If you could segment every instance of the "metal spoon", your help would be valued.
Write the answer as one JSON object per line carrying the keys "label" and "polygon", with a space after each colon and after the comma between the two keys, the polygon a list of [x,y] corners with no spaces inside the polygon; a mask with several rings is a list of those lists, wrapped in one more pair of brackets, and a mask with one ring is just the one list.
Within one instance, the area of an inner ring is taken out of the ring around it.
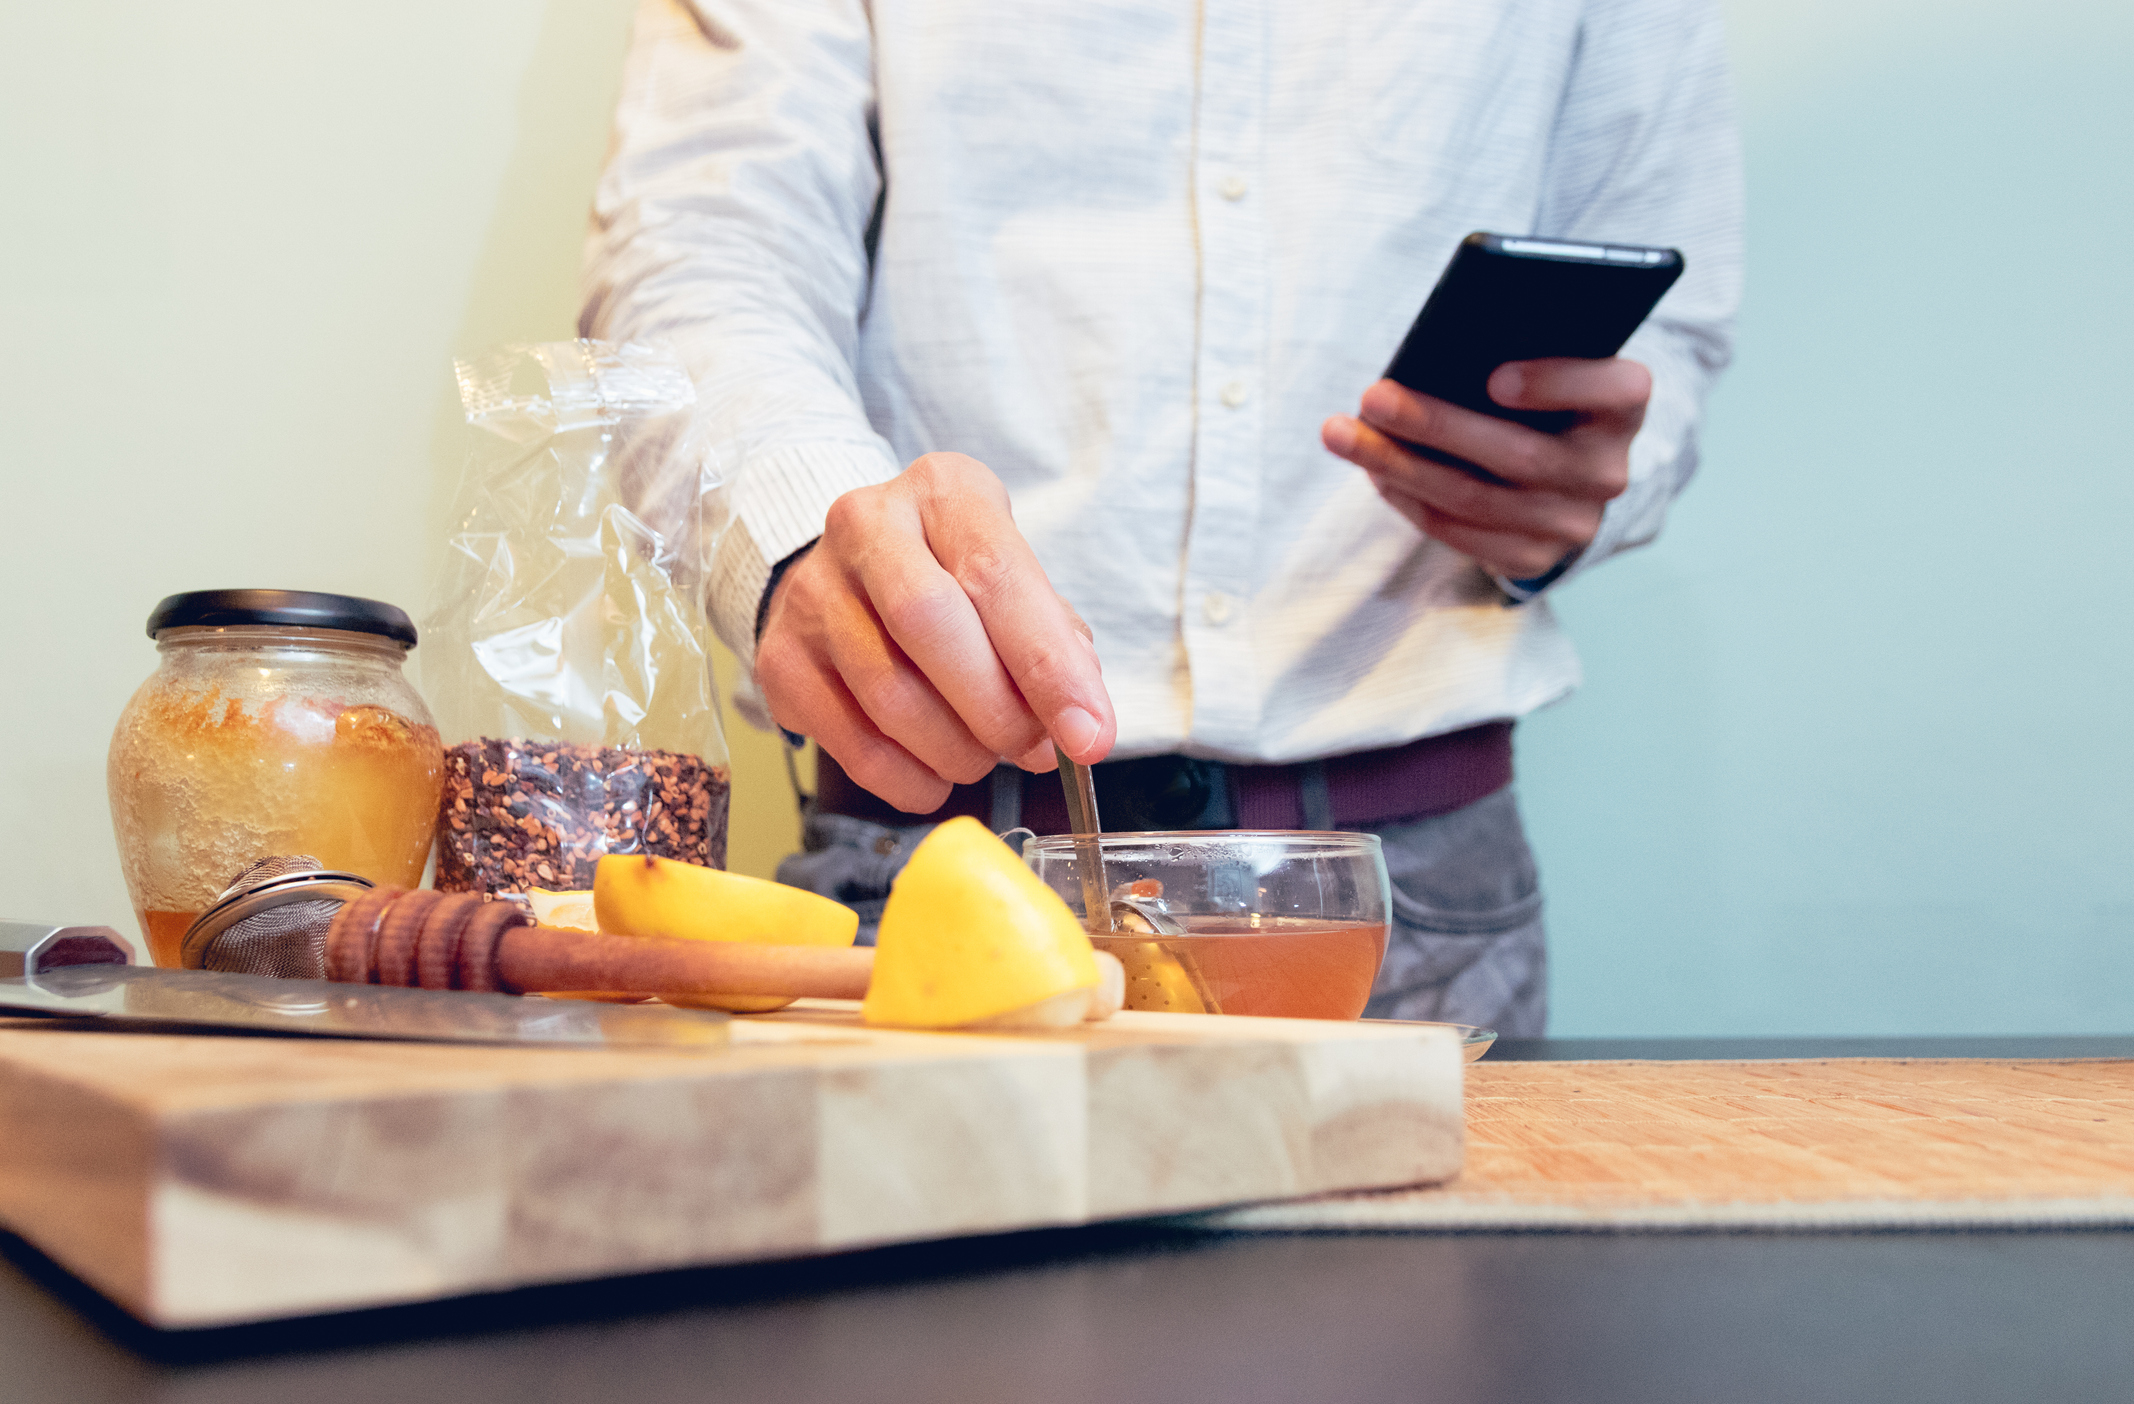
{"label": "metal spoon", "polygon": [[1086,912],[1105,914],[1103,926],[1091,919],[1091,930],[1164,935],[1184,935],[1186,928],[1156,900],[1127,895],[1107,897],[1109,889],[1099,837],[1101,830],[1090,772],[1055,747],[1075,849]]}
{"label": "metal spoon", "polygon": [[1101,831],[1091,776],[1087,768],[1071,760],[1056,744],[1055,749],[1076,856],[1076,862],[1085,905],[1085,921],[1092,931],[1109,932],[1117,928],[1108,893],[1099,835]]}
{"label": "metal spoon", "polygon": [[1186,935],[1186,927],[1164,907],[1161,900],[1126,895],[1113,897],[1109,905],[1116,930],[1163,936]]}
{"label": "metal spoon", "polygon": [[[1105,872],[1093,783],[1087,768],[1075,763],[1055,746],[1064,791],[1089,930],[1097,934],[1124,933],[1162,937],[1184,935],[1186,929],[1158,900],[1126,895],[1112,897]],[[1158,941],[1112,942],[1108,948],[1126,965],[1129,1005],[1215,1015],[1221,1011],[1217,1000],[1196,969]],[[1154,1005],[1143,1005],[1133,998],[1144,986]]]}

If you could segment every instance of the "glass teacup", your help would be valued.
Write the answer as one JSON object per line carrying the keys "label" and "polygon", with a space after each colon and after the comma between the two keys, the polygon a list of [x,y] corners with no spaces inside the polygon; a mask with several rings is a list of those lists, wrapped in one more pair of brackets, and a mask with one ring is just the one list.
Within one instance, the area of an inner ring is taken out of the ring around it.
{"label": "glass teacup", "polygon": [[[1091,930],[1095,945],[1116,955],[1126,967],[1128,1009],[1340,1019],[1361,1017],[1385,950],[1391,896],[1379,838],[1363,833],[1232,830],[1103,834],[1100,839],[1115,931]],[[1089,924],[1076,850],[1088,841],[1064,835],[1031,839],[1022,850],[1026,863]]]}

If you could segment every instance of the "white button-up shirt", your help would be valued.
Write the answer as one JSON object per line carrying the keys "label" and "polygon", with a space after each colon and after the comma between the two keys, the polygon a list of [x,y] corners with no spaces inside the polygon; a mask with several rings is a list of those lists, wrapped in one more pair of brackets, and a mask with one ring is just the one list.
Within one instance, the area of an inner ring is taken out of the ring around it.
{"label": "white button-up shirt", "polygon": [[1654,398],[1632,452],[1631,483],[1567,578],[1652,537],[1693,467],[1701,398],[1727,358],[1740,278],[1739,161],[1716,8],[1707,0],[651,0],[640,13],[589,245],[585,335],[669,342],[689,363],[701,397],[696,445],[732,483],[733,522],[706,568],[706,603],[719,634],[746,660],[769,567],[819,534],[830,501],[932,450],[963,451],[997,472],[1050,579],[1091,625],[1120,720],[1118,756],[1174,751],[1235,761],[1291,761],[1393,744],[1541,707],[1576,686],[1579,664],[1543,598],[1517,605],[1473,561],[1422,535],[1317,438],[1325,415],[1355,412],[1461,238],[1474,229],[1681,247],[1688,271],[1625,351],[1654,371]]}

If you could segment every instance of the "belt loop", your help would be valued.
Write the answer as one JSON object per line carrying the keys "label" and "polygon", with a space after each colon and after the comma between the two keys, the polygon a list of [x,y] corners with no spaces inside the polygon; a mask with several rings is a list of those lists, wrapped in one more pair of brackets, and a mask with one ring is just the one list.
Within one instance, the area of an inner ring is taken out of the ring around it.
{"label": "belt loop", "polygon": [[1317,831],[1330,831],[1335,828],[1326,769],[1323,761],[1313,760],[1299,765],[1297,769],[1299,799],[1301,804],[1304,829]]}
{"label": "belt loop", "polygon": [[1215,778],[1210,787],[1210,799],[1197,826],[1214,829],[1241,828],[1235,771],[1237,767],[1221,762],[1208,762],[1215,772]]}
{"label": "belt loop", "polygon": [[991,778],[990,827],[995,834],[1004,834],[1022,826],[1023,791],[1024,773],[1014,765],[1002,764],[995,767]]}

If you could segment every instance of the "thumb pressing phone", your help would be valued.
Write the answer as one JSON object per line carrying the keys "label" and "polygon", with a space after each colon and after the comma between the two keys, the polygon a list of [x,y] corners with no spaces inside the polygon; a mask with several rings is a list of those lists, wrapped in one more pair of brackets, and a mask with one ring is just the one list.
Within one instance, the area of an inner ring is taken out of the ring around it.
{"label": "thumb pressing phone", "polygon": [[[1565,411],[1516,411],[1496,404],[1487,393],[1488,376],[1505,362],[1557,357],[1602,359],[1614,356],[1684,270],[1679,250],[1475,232],[1463,240],[1384,374],[1386,379],[1468,409],[1554,433],[1569,427],[1575,416]],[[1421,450],[1436,460],[1451,461],[1435,451]]]}

